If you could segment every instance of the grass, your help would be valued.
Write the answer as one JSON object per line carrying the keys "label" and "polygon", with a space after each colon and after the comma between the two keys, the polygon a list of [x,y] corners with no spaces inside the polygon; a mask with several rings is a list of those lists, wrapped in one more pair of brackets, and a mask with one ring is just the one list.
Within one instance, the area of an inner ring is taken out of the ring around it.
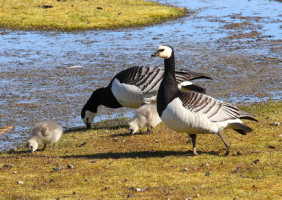
{"label": "grass", "polygon": [[[187,151],[193,148],[187,135],[173,132],[162,124],[153,129],[153,133],[149,135],[145,134],[128,135],[124,125],[126,121],[119,119],[114,121],[107,121],[96,124],[93,130],[84,130],[80,128],[74,128],[65,134],[59,142],[55,150],[49,147],[44,151],[39,151],[32,154],[24,148],[14,151],[0,153],[0,199],[134,199],[183,199],[187,198],[210,199],[282,199],[282,186],[281,177],[282,173],[281,134],[281,126],[270,126],[275,122],[281,122],[282,101],[240,106],[241,108],[256,115],[259,123],[248,121],[244,122],[255,130],[244,137],[229,129],[223,132],[227,140],[231,142],[231,155],[224,157],[224,146],[219,137],[212,135],[199,135],[197,145],[200,155],[192,157]],[[4,167],[5,164],[12,164],[12,167]],[[58,172],[52,169],[62,167]],[[23,181],[23,184],[18,184],[18,181]],[[66,166],[72,165],[73,169]]]}
{"label": "grass", "polygon": [[183,16],[188,12],[184,9],[167,6],[152,2],[140,0],[60,0],[62,1],[54,0],[0,0],[0,27],[2,28],[28,30],[61,30],[65,31],[80,30],[91,30],[125,28],[135,26],[140,26],[163,22],[164,20],[168,20]]}

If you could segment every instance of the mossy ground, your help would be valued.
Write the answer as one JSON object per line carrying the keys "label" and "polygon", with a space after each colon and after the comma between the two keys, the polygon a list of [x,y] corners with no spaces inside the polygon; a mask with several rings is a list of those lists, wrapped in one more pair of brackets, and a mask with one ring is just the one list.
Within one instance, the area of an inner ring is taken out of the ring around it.
{"label": "mossy ground", "polygon": [[[175,133],[162,124],[153,129],[152,135],[144,134],[128,135],[126,128],[121,124],[126,124],[125,120],[108,121],[97,124],[93,130],[84,130],[80,128],[75,128],[63,135],[55,150],[49,147],[44,151],[38,151],[32,154],[25,148],[10,152],[1,152],[0,157],[0,199],[134,199],[183,199],[187,198],[208,199],[282,199],[282,185],[281,178],[282,172],[281,133],[281,126],[275,126],[269,125],[275,122],[281,122],[282,102],[270,102],[251,105],[239,106],[244,110],[255,114],[259,122],[244,121],[255,131],[243,137],[230,129],[223,132],[227,140],[231,142],[231,155],[224,157],[224,146],[219,137],[215,135],[198,135],[197,145],[200,155],[192,156],[187,151],[193,149],[190,140],[186,134]],[[4,167],[5,164],[12,164],[14,167]],[[61,170],[56,171],[52,168],[61,168]],[[17,181],[23,181],[23,184],[18,184]],[[66,166],[72,165],[73,169]]]}
{"label": "mossy ground", "polygon": [[123,28],[127,27],[148,25],[183,16],[188,11],[184,9],[166,6],[157,3],[140,0],[64,0],[60,1],[56,0],[0,0],[0,28],[6,28],[28,30],[61,30],[70,31],[74,30],[109,29]]}

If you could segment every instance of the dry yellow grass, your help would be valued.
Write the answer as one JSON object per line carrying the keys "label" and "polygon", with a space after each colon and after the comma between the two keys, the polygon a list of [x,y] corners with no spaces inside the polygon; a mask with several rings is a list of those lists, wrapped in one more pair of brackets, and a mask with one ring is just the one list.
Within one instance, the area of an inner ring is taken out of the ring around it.
{"label": "dry yellow grass", "polygon": [[5,28],[29,30],[64,30],[69,31],[74,30],[111,29],[147,25],[149,24],[162,22],[162,21],[176,18],[184,15],[188,10],[165,6],[157,3],[139,0],[64,0],[60,1],[56,0],[0,0],[0,27]]}
{"label": "dry yellow grass", "polygon": [[[156,127],[150,135],[144,134],[128,135],[125,127],[119,125],[117,129],[114,121],[107,121],[96,125],[94,130],[85,130],[81,128],[77,128],[70,132],[64,134],[55,150],[48,148],[43,152],[39,151],[32,154],[25,148],[12,152],[1,152],[0,157],[0,199],[134,199],[183,199],[187,198],[210,199],[282,199],[281,183],[282,167],[281,163],[282,159],[281,134],[281,126],[271,126],[275,122],[281,122],[282,102],[269,102],[240,107],[255,114],[260,123],[246,121],[246,124],[253,128],[254,132],[244,136],[240,135],[233,131],[229,130],[223,132],[227,140],[231,142],[231,156],[222,156],[225,152],[223,144],[217,135],[199,135],[197,143],[198,151],[202,154],[192,157],[187,151],[193,148],[187,135],[173,132],[162,124]],[[125,120],[118,120],[121,125]],[[3,166],[10,163],[14,166]],[[52,168],[61,169],[57,171]]]}

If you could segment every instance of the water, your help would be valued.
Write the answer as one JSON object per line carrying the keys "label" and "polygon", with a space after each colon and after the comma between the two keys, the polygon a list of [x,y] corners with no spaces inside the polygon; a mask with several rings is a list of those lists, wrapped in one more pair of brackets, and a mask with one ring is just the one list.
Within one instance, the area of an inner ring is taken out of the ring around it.
{"label": "water", "polygon": [[[170,1],[161,0],[156,2],[188,8],[191,12],[187,17],[153,26],[124,29],[113,31],[92,31],[68,33],[32,31],[33,32],[3,30],[0,36],[0,84],[1,89],[0,106],[0,127],[14,125],[15,129],[5,134],[0,137],[0,150],[16,147],[23,142],[33,125],[39,121],[52,119],[67,127],[83,126],[80,116],[81,108],[95,89],[107,85],[115,74],[124,69],[136,65],[146,65],[163,66],[163,60],[156,58],[152,59],[149,55],[156,50],[159,44],[168,44],[174,47],[176,54],[176,62],[177,66],[207,73],[214,77],[215,81],[202,81],[197,83],[207,88],[208,94],[220,99],[234,104],[264,101],[270,99],[281,100],[281,15],[281,3],[277,1],[267,1],[261,0],[251,1],[245,0],[233,1],[229,0],[225,1],[216,0],[210,1],[186,0]],[[132,117],[132,110],[123,108],[116,110],[100,107],[95,121],[120,117]],[[71,66],[82,66],[77,68]]]}

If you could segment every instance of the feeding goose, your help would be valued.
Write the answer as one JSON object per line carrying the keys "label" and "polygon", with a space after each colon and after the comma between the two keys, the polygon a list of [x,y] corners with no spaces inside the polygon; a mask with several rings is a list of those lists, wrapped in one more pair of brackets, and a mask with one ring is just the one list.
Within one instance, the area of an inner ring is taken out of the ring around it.
{"label": "feeding goose", "polygon": [[236,107],[218,100],[212,97],[196,92],[183,92],[178,89],[175,71],[175,61],[173,48],[169,46],[159,46],[159,49],[151,57],[160,57],[164,59],[164,65],[165,71],[157,96],[157,107],[158,113],[162,121],[170,128],[178,132],[184,132],[188,133],[192,140],[193,148],[193,154],[197,155],[196,146],[196,134],[217,134],[221,139],[227,148],[226,155],[228,155],[230,151],[230,144],[225,139],[221,133],[221,131],[227,128],[230,128],[243,135],[253,130],[244,124],[240,119],[247,119],[257,121],[252,114],[240,110]]}
{"label": "feeding goose", "polygon": [[148,134],[151,133],[151,129],[158,125],[161,121],[157,111],[156,104],[146,104],[148,105],[144,105],[139,108],[135,110],[135,114],[133,118],[128,124],[129,128],[128,129],[129,131],[132,135],[137,132],[139,128],[147,127],[147,132]]}
{"label": "feeding goose", "polygon": [[[144,104],[152,104],[156,102],[156,95],[163,77],[164,71],[163,67],[136,66],[124,70],[120,72],[113,78],[108,86],[100,88],[94,91],[91,96],[87,102],[84,106],[81,112],[81,117],[87,128],[90,128],[92,122],[97,114],[98,106],[102,105],[109,108],[121,108],[119,107],[138,108]],[[179,70],[175,72],[177,85],[180,89],[193,90],[205,92],[205,89],[193,84],[189,81],[202,78],[208,79],[212,79],[211,78],[201,73],[194,72],[189,70]]]}

